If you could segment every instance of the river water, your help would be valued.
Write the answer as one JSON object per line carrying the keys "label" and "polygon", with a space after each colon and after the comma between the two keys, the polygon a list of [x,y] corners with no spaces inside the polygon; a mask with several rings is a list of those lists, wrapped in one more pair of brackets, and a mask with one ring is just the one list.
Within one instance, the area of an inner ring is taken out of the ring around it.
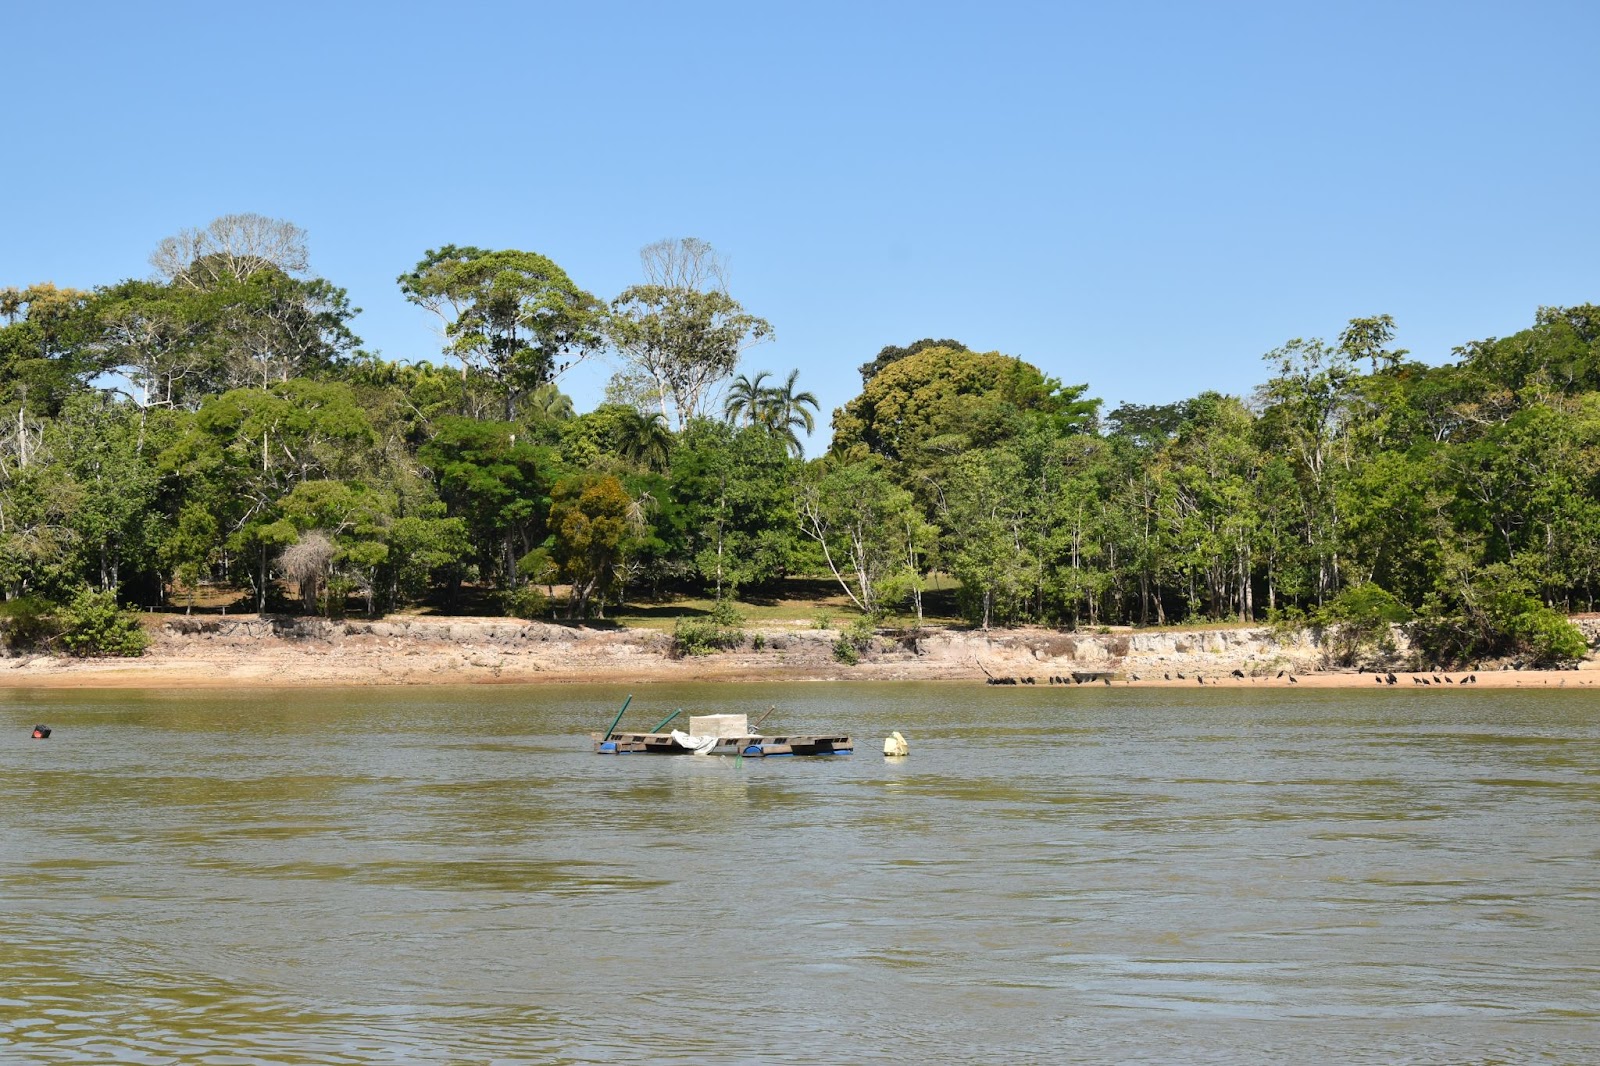
{"label": "river water", "polygon": [[[626,690],[602,687],[0,693],[0,1061],[126,1063],[994,1063],[1133,1062],[1572,1063],[1600,1061],[1600,700],[1590,693],[1064,689],[882,683],[638,687],[624,727],[648,728],[677,705],[713,712],[777,710],[767,731],[850,731],[860,746],[854,757],[755,760],[593,756],[586,733],[604,728]],[[893,728],[909,736],[910,758],[890,762],[877,753]],[[56,729],[47,742],[26,738],[36,720]]]}

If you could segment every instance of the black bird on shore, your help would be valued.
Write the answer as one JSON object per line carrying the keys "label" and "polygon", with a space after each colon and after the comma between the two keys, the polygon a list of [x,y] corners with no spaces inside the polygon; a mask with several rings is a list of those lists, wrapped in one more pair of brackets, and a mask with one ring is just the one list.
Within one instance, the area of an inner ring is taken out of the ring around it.
{"label": "black bird on shore", "polygon": [[1234,669],[1231,673],[1235,678],[1240,679],[1244,679],[1245,675],[1243,671],[1239,669]]}
{"label": "black bird on shore", "polygon": [[1447,683],[1453,684],[1455,683],[1447,674],[1444,678],[1444,682]]}
{"label": "black bird on shore", "polygon": [[1281,679],[1285,676],[1285,672],[1281,670],[1277,673],[1276,678]]}
{"label": "black bird on shore", "polygon": [[1295,676],[1291,675],[1288,678],[1289,683],[1294,684],[1298,684],[1298,680]]}
{"label": "black bird on shore", "polygon": [[1385,679],[1386,683],[1390,685],[1396,684],[1398,679],[1392,671],[1386,674]]}
{"label": "black bird on shore", "polygon": [[1438,675],[1432,675],[1432,679],[1433,683],[1437,684],[1441,684],[1443,683]]}

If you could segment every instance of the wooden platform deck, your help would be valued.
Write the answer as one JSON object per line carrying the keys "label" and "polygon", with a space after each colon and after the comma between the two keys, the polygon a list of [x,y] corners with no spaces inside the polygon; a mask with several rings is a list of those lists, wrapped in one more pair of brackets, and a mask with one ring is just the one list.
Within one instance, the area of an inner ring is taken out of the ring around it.
{"label": "wooden platform deck", "polygon": [[[708,754],[751,757],[848,755],[853,753],[852,739],[846,735],[775,735],[722,738]],[[615,732],[607,739],[600,733],[591,734],[596,753],[612,755],[633,754],[677,755],[692,754],[691,750],[680,746],[669,733]]]}

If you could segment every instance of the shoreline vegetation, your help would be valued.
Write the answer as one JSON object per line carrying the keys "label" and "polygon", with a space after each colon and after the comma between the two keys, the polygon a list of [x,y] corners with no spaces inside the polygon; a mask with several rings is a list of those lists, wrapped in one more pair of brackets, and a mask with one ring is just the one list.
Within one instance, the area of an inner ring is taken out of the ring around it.
{"label": "shoreline vegetation", "polygon": [[[359,679],[596,674],[973,677],[1060,677],[1071,663],[1126,664],[1128,684],[1183,665],[1226,684],[1251,675],[1386,663],[1468,672],[1487,663],[1568,667],[1590,657],[1597,635],[1570,620],[1600,601],[1600,305],[1538,308],[1528,329],[1411,359],[1389,314],[1352,318],[1333,340],[1294,338],[1265,354],[1265,380],[1245,397],[1209,391],[1168,404],[1107,406],[1071,380],[1094,365],[1092,352],[1042,365],[947,338],[886,345],[859,367],[860,389],[834,411],[826,453],[805,454],[823,409],[795,371],[746,370],[775,327],[733,298],[723,256],[693,237],[660,241],[641,250],[639,282],[604,300],[537,251],[441,245],[398,277],[394,296],[437,318],[441,347],[391,359],[363,350],[346,290],[313,273],[306,232],[284,220],[233,214],[162,240],[149,261],[155,274],[76,289],[45,282],[0,290],[0,640],[14,676],[117,676],[117,670],[182,674],[186,659],[223,674],[339,679],[338,663]],[[589,359],[614,368],[602,403],[581,413],[559,385],[567,369]],[[1203,633],[1266,632],[1195,658],[1173,645],[1171,625]],[[449,622],[443,638],[413,615],[530,619],[529,623]],[[211,609],[234,617],[211,628],[152,613]],[[56,657],[148,656],[144,667],[59,662]],[[524,626],[478,647],[470,625]]]}
{"label": "shoreline vegetation", "polygon": [[[1474,669],[1408,669],[1404,638],[1364,664],[1333,665],[1338,640],[1318,630],[1244,626],[1073,633],[1033,628],[979,630],[945,626],[883,631],[866,640],[852,663],[837,652],[849,629],[823,629],[798,621],[746,630],[737,647],[684,655],[668,633],[638,628],[600,629],[503,618],[412,618],[370,621],[248,615],[212,616],[154,616],[144,619],[151,646],[139,658],[27,655],[0,660],[0,687],[13,690],[90,688],[173,689],[327,686],[806,681],[937,681],[1041,687],[1304,688],[1503,688],[1574,689],[1600,684],[1600,659],[1588,658],[1562,670],[1517,668],[1510,662],[1481,663]],[[1574,622],[1587,633],[1600,630],[1600,619],[1582,618]],[[1383,675],[1392,669],[1397,683],[1386,684]]]}

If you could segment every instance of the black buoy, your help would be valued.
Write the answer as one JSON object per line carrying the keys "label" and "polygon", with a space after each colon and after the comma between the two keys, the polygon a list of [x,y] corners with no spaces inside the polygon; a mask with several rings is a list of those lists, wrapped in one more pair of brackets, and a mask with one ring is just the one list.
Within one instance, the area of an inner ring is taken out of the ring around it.
{"label": "black buoy", "polygon": [[47,726],[39,724],[34,727],[31,735],[33,739],[46,739],[50,737],[52,730]]}

